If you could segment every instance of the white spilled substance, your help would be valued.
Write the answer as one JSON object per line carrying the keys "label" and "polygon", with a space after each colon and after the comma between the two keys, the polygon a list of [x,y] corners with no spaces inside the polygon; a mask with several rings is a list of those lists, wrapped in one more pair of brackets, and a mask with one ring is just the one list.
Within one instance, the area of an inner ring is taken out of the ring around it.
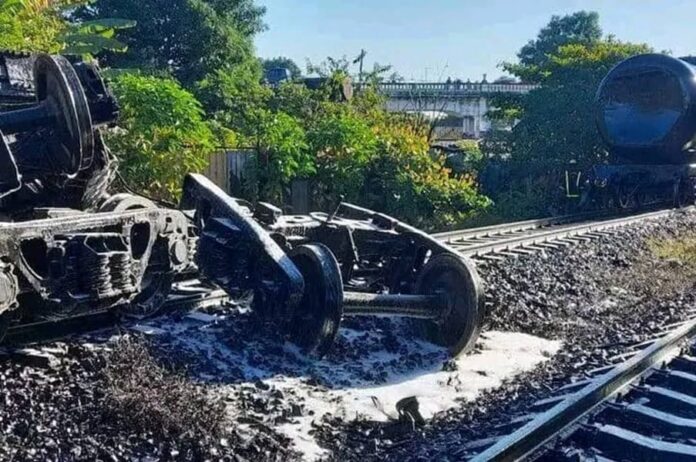
{"label": "white spilled substance", "polygon": [[[330,455],[316,443],[310,434],[312,423],[328,413],[349,420],[360,418],[370,420],[385,421],[398,418],[396,403],[404,398],[415,396],[418,400],[420,414],[428,420],[437,413],[456,407],[461,402],[474,400],[482,391],[499,386],[503,381],[521,373],[529,371],[555,354],[561,348],[561,342],[548,340],[526,334],[490,331],[481,336],[482,352],[461,357],[456,360],[457,370],[449,373],[438,369],[415,371],[402,375],[396,374],[390,375],[385,384],[377,386],[356,382],[354,386],[328,390],[318,395],[316,391],[310,391],[303,395],[305,408],[313,410],[315,415],[297,417],[294,423],[283,425],[278,429],[294,440],[297,447],[307,460],[317,460]],[[283,391],[293,391],[300,396],[306,388],[297,378],[277,377],[264,382]],[[334,363],[332,372],[325,370],[326,380],[341,372]],[[425,343],[418,343],[425,349],[438,347]],[[321,365],[317,365],[317,370],[322,370]]]}
{"label": "white spilled substance", "polygon": [[[531,370],[554,355],[562,346],[561,342],[548,340],[526,334],[490,331],[481,335],[476,352],[459,358],[444,372],[443,363],[449,358],[446,350],[430,343],[397,335],[399,347],[391,353],[384,349],[383,340],[390,338],[384,331],[360,331],[347,328],[340,329],[338,342],[343,352],[360,352],[350,359],[344,358],[345,353],[333,358],[318,360],[306,357],[291,343],[278,344],[268,340],[253,340],[241,331],[237,334],[241,340],[235,345],[229,343],[235,334],[223,333],[219,327],[224,318],[213,315],[193,315],[179,322],[166,321],[137,326],[133,329],[150,334],[166,332],[165,338],[201,368],[197,375],[203,383],[209,382],[215,391],[223,396],[228,404],[228,415],[240,431],[246,426],[236,421],[248,418],[270,421],[269,425],[292,440],[297,451],[302,452],[305,460],[317,460],[330,455],[314,438],[313,430],[326,414],[347,421],[358,419],[385,421],[398,418],[395,404],[404,398],[417,397],[420,414],[427,420],[438,413],[458,406],[463,402],[475,400],[485,390],[497,387],[505,380]],[[243,405],[245,396],[265,398],[267,402],[274,402],[279,395],[283,404],[255,410]],[[389,330],[399,332],[401,327],[396,322]]]}
{"label": "white spilled substance", "polygon": [[487,332],[483,341],[483,351],[479,354],[463,356],[455,360],[459,370],[452,372],[434,371],[411,377],[392,377],[389,383],[382,386],[350,389],[343,392],[347,415],[357,412],[375,420],[386,420],[386,416],[377,410],[372,402],[375,397],[394,419],[398,417],[395,411],[396,404],[400,399],[411,396],[417,397],[420,405],[419,410],[424,419],[430,418],[435,414],[454,407],[461,399],[472,400],[483,390],[499,386],[504,379],[532,369],[555,353],[560,347],[560,342],[546,340],[526,334],[503,332]]}

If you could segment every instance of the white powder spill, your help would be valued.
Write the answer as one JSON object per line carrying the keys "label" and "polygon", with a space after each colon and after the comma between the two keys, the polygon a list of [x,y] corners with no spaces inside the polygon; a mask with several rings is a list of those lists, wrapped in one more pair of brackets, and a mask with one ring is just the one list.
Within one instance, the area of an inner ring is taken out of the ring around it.
{"label": "white powder spill", "polygon": [[[484,390],[499,386],[503,380],[532,369],[555,354],[561,348],[561,342],[547,340],[526,334],[492,331],[482,335],[482,349],[481,353],[461,357],[456,360],[457,370],[450,372],[435,369],[415,371],[408,373],[390,375],[383,386],[366,386],[357,379],[352,387],[328,390],[322,393],[306,390],[301,381],[295,378],[276,377],[264,382],[284,392],[294,390],[295,394],[303,397],[306,409],[313,411],[313,415],[295,418],[293,423],[283,425],[278,429],[294,440],[298,450],[302,452],[307,460],[316,460],[329,455],[311,437],[312,422],[327,413],[349,420],[359,418],[381,421],[398,418],[396,403],[401,399],[414,396],[418,399],[420,413],[427,420],[437,413],[457,406],[459,402],[474,400]],[[318,364],[316,368],[326,374],[324,378],[331,379],[332,375],[342,373],[333,365],[325,370]],[[438,348],[425,343],[418,343],[424,350]]]}
{"label": "white powder spill", "polygon": [[[526,334],[493,331],[482,334],[476,352],[459,358],[443,370],[443,365],[448,358],[446,350],[424,341],[414,340],[412,336],[392,334],[403,330],[399,320],[390,320],[384,327],[365,331],[346,328],[340,330],[337,348],[341,352],[322,360],[307,358],[292,344],[274,342],[253,329],[238,332],[237,323],[215,315],[193,315],[176,322],[164,319],[136,327],[141,332],[165,332],[166,341],[196,366],[190,370],[201,382],[208,383],[228,403],[228,414],[238,429],[244,429],[246,420],[261,421],[290,438],[306,460],[316,460],[331,455],[313,438],[313,430],[326,414],[349,421],[355,419],[385,421],[398,418],[396,405],[402,398],[417,397],[420,414],[427,420],[438,413],[455,407],[463,402],[475,400],[481,392],[498,386],[505,380],[532,369],[555,354],[561,347],[561,342],[547,340]],[[234,327],[226,331],[220,326],[226,323]],[[392,345],[389,352],[384,345]]]}

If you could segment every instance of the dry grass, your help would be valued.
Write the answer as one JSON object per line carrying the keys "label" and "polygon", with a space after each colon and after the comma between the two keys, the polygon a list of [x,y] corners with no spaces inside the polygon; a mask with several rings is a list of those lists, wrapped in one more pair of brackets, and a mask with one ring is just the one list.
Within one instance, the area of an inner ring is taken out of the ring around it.
{"label": "dry grass", "polygon": [[134,433],[146,433],[159,440],[174,441],[178,447],[194,455],[201,455],[224,436],[224,403],[211,397],[202,387],[192,382],[182,374],[164,368],[152,355],[146,343],[141,340],[126,337],[121,339],[109,356],[104,370],[105,390],[105,411],[107,419],[115,419]]}
{"label": "dry grass", "polygon": [[692,271],[696,271],[696,236],[686,236],[686,237],[675,239],[664,239],[648,241],[648,246],[654,255],[661,259],[674,262],[686,267]]}

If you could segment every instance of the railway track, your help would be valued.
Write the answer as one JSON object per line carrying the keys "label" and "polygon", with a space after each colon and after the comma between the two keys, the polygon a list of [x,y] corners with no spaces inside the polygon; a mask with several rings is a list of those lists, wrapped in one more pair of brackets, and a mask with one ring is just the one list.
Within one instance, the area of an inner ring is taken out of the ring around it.
{"label": "railway track", "polygon": [[[475,259],[500,259],[510,255],[527,254],[549,248],[554,249],[607,234],[613,229],[647,220],[663,217],[673,213],[673,208],[628,216],[614,218],[594,213],[587,213],[540,219],[433,234],[436,238],[450,245],[462,254]],[[119,317],[115,312],[99,311],[62,319],[17,325],[10,328],[4,343],[8,345],[19,345],[33,342],[52,340],[76,333],[90,331],[113,326],[118,322]],[[188,279],[175,284],[171,294],[162,311],[167,312],[182,310],[191,310],[222,303],[230,299],[225,292],[203,285],[195,279]]]}
{"label": "railway track", "polygon": [[435,237],[447,243],[463,255],[476,259],[489,260],[497,260],[507,256],[533,253],[548,248],[553,249],[600,237],[609,233],[618,228],[647,220],[665,217],[675,212],[673,208],[620,217],[597,217],[597,215],[584,214],[537,220],[533,220],[481,228],[461,230],[434,234]]}
{"label": "railway track", "polygon": [[524,460],[552,461],[591,460],[597,461],[696,460],[696,319],[691,319],[663,333],[659,338],[636,345],[625,361],[595,371],[595,375],[583,381],[568,385],[557,390],[554,395],[535,404],[528,416],[514,420],[519,424],[516,430],[506,435],[499,435],[470,443],[459,456],[476,462]]}
{"label": "railway track", "polygon": [[[531,459],[542,460],[627,460],[626,454],[631,454],[631,460],[696,460],[696,447],[690,440],[696,438],[696,318],[662,334],[651,341],[636,345],[625,355],[629,360],[593,371],[589,379],[561,388],[551,397],[535,405],[533,413],[520,420],[516,431],[470,443],[461,453],[462,457],[478,461]],[[438,234],[434,235],[465,254],[477,258],[495,258],[499,255],[527,253],[599,237],[615,229],[643,221],[669,216],[674,210],[665,210],[624,217],[595,219],[586,215],[537,220]],[[39,341],[51,340],[77,333],[111,327],[120,320],[114,313],[100,312],[56,322],[37,323],[12,327],[8,334],[8,343],[18,345]],[[194,279],[178,283],[163,309],[168,313],[224,303],[228,297],[223,291],[204,286]],[[658,368],[664,362],[668,362],[667,368]]]}

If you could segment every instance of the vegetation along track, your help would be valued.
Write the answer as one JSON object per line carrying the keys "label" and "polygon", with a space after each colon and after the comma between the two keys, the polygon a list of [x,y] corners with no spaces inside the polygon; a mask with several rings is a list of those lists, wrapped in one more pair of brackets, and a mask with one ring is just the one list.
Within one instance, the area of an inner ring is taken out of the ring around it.
{"label": "vegetation along track", "polygon": [[570,245],[577,241],[591,239],[610,232],[614,229],[652,219],[665,217],[674,212],[673,208],[620,217],[610,217],[587,214],[581,214],[512,223],[472,229],[468,229],[435,234],[435,237],[447,243],[463,255],[478,259],[499,259],[509,255],[532,253],[547,248],[557,248],[562,245]]}
{"label": "vegetation along track", "polygon": [[470,443],[467,457],[473,461],[534,460],[546,461],[567,460],[637,461],[652,460],[696,460],[696,386],[696,318],[672,327],[652,340],[634,346],[633,351],[617,364],[596,370],[591,378],[559,388],[554,395],[532,406],[528,417],[517,421],[518,429],[505,436],[496,436]]}

